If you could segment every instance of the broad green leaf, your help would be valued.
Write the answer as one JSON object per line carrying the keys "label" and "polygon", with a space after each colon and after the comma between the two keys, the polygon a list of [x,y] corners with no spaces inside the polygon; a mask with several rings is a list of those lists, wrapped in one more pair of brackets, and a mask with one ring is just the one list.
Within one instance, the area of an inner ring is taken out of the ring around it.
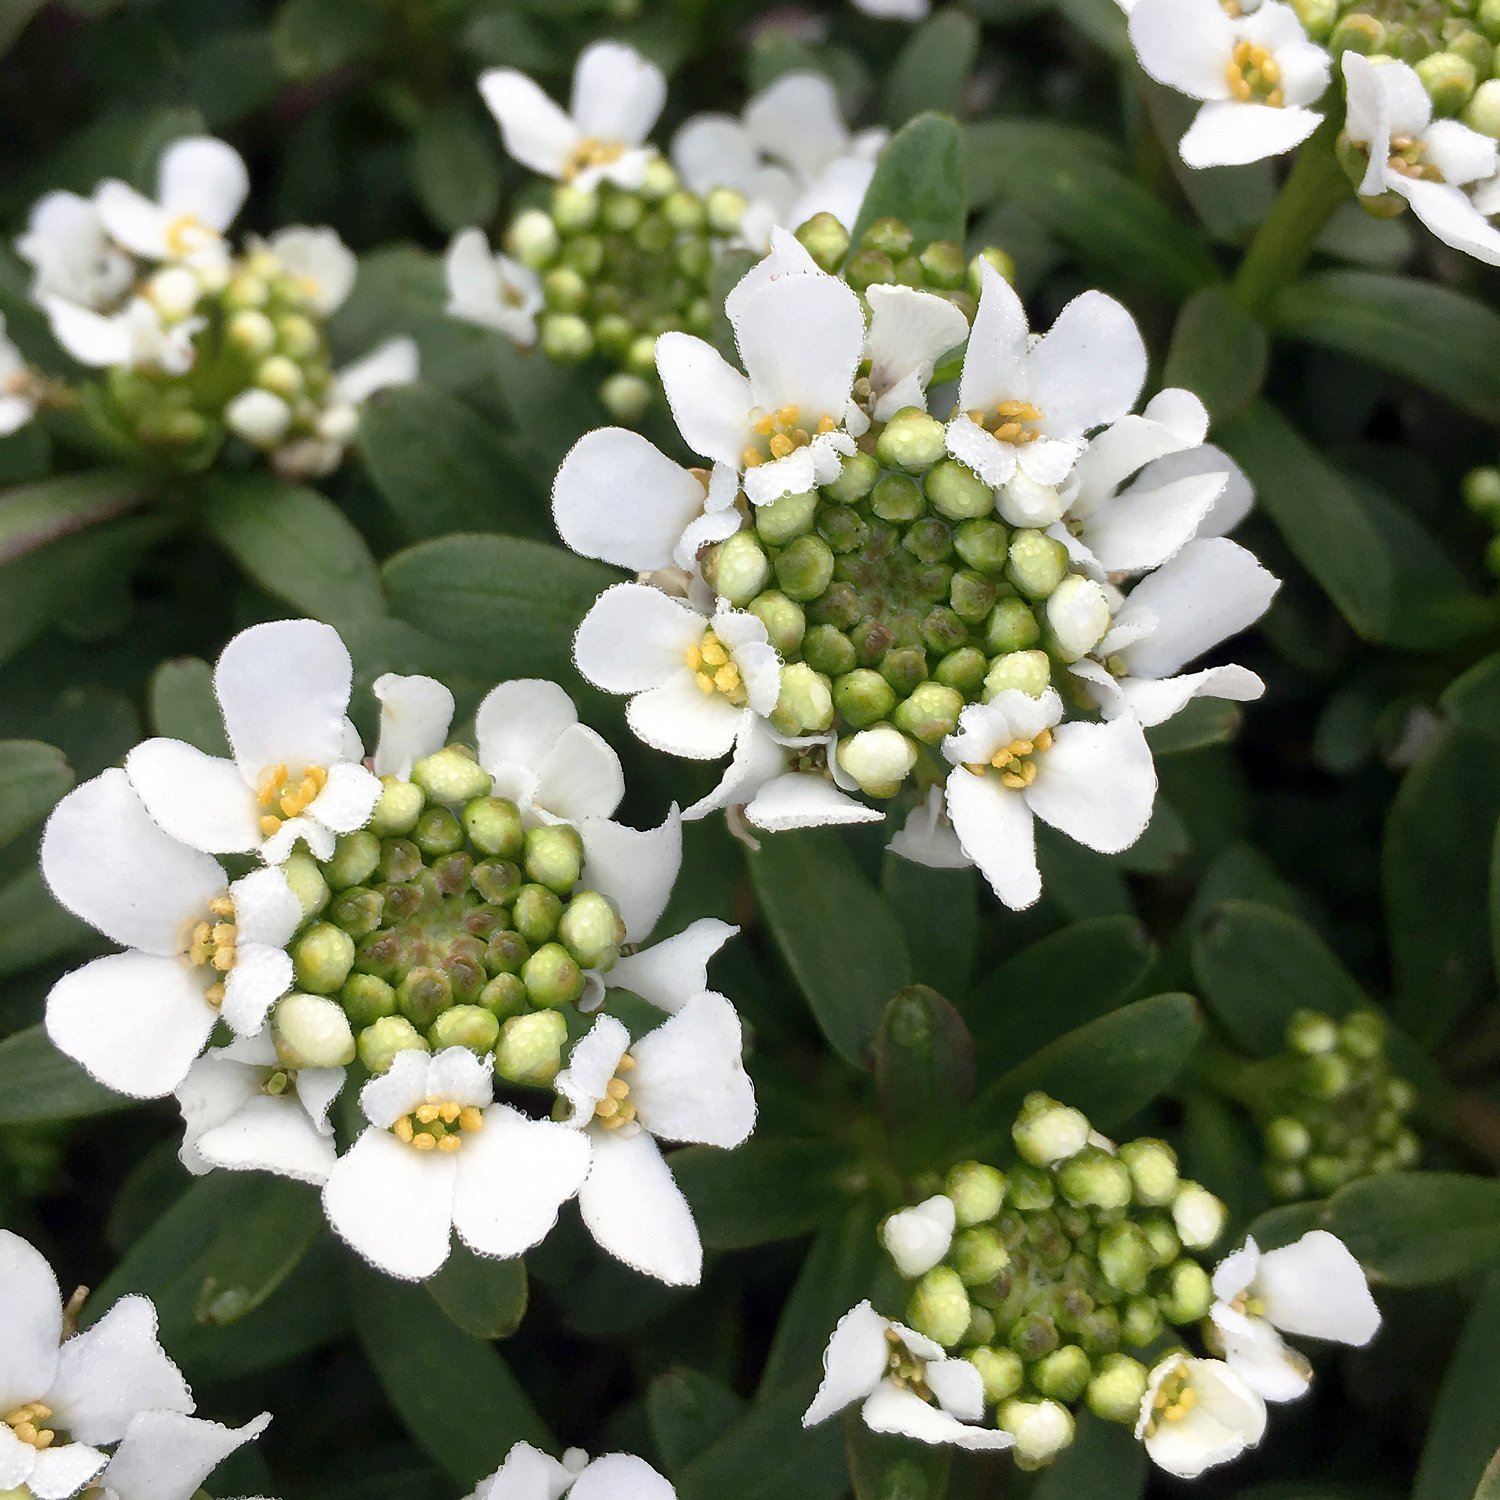
{"label": "broad green leaf", "polygon": [[843,1419],[849,1475],[856,1500],[888,1500],[892,1495],[924,1500],[942,1500],[947,1490],[954,1449],[947,1445],[932,1445],[872,1432],[861,1418],[857,1404],[844,1413]]}
{"label": "broad green leaf", "polygon": [[1245,717],[1241,706],[1228,700],[1198,698],[1190,701],[1184,710],[1146,732],[1154,757],[1184,753],[1234,740]]}
{"label": "broad green leaf", "polygon": [[64,475],[0,492],[0,565],[58,539],[120,516],[141,505],[149,492],[148,484],[139,471],[119,470]]}
{"label": "broad green leaf", "polygon": [[977,207],[1005,197],[1021,204],[1106,284],[1138,289],[1181,299],[1221,279],[1215,262],[1197,229],[1126,174],[1114,149],[1092,133],[1046,123],[994,119],[967,128],[966,145],[971,200]]}
{"label": "broad green leaf", "polygon": [[936,869],[888,853],[882,865],[882,890],[906,933],[914,977],[946,994],[963,995],[972,977],[979,922],[978,877],[973,869]]}
{"label": "broad green leaf", "polygon": [[1500,1180],[1456,1173],[1402,1172],[1367,1177],[1348,1184],[1331,1198],[1326,1216],[1328,1227],[1341,1238],[1372,1274],[1397,1285],[1422,1285],[1470,1274],[1500,1260]]}
{"label": "broad green leaf", "polygon": [[512,676],[541,676],[572,680],[572,641],[579,623],[598,594],[619,578],[613,570],[539,542],[496,536],[456,535],[418,544],[394,556],[383,567],[391,613],[438,640],[465,648],[465,656],[492,681]]}
{"label": "broad green leaf", "polygon": [[778,1390],[752,1405],[746,1414],[674,1477],[679,1500],[789,1500],[843,1500],[849,1485],[841,1422],[836,1418],[811,1429],[803,1427],[800,1419],[814,1392],[795,1387]]}
{"label": "broad green leaf", "polygon": [[512,460],[495,428],[457,398],[420,383],[391,390],[362,413],[360,434],[361,455],[373,481],[413,538],[432,537],[456,531],[493,530],[540,534],[539,518],[527,513],[518,502]]}
{"label": "broad green leaf", "polygon": [[26,869],[0,887],[0,975],[15,973],[75,951],[95,938],[92,929],[54,900],[38,868]]}
{"label": "broad green leaf", "polygon": [[384,12],[364,0],[285,0],[277,11],[271,32],[278,62],[284,75],[302,82],[315,79],[367,54],[377,45]]}
{"label": "broad green leaf", "polygon": [[412,141],[411,178],[418,199],[439,228],[450,233],[493,220],[499,204],[500,186],[492,131],[484,132],[470,110],[453,99],[435,108],[419,125]]}
{"label": "broad green leaf", "polygon": [[1248,1228],[1262,1250],[1280,1248],[1293,1243],[1312,1230],[1325,1226],[1325,1205],[1321,1202],[1299,1202],[1276,1206],[1260,1214]]}
{"label": "broad green leaf", "polygon": [[646,1392],[646,1409],[655,1445],[661,1456],[668,1476],[673,1477],[744,1415],[746,1400],[705,1372],[681,1366],[664,1372],[653,1379]]}
{"label": "broad green leaf", "polygon": [[976,1134],[976,1152],[997,1149],[1009,1139],[1009,1128],[1025,1094],[1038,1089],[1086,1113],[1094,1127],[1108,1133],[1172,1086],[1203,1032],[1197,1004],[1186,994],[1164,994],[1132,1003],[1053,1041],[1021,1065],[1013,1068],[977,1098],[973,1117],[985,1123]]}
{"label": "broad green leaf", "polygon": [[1206,287],[1189,298],[1178,315],[1163,375],[1163,385],[1184,387],[1195,392],[1203,401],[1216,421],[1225,421],[1257,396],[1265,377],[1270,342],[1261,326],[1233,301],[1226,288]]}
{"label": "broad green leaf", "polygon": [[980,30],[973,18],[955,9],[941,11],[913,30],[892,67],[886,84],[884,118],[895,129],[924,110],[957,112],[978,51]]}
{"label": "broad green leaf", "polygon": [[2,740],[0,744],[0,844],[5,844],[43,818],[74,783],[74,775],[64,754],[53,746],[34,740]]}
{"label": "broad green leaf", "polygon": [[444,1266],[425,1286],[438,1304],[456,1325],[477,1338],[491,1340],[507,1338],[520,1326],[528,1304],[528,1284],[524,1258],[498,1259],[478,1255],[457,1243]]}
{"label": "broad green leaf", "polygon": [[1272,316],[1275,333],[1356,356],[1419,385],[1490,425],[1500,421],[1500,365],[1494,353],[1500,346],[1500,315],[1482,302],[1434,282],[1356,270],[1337,270],[1311,274],[1285,287],[1274,303]]}
{"label": "broad green leaf", "polygon": [[556,1445],[518,1380],[493,1346],[456,1328],[421,1287],[396,1282],[361,1266],[351,1266],[351,1300],[359,1342],[385,1393],[413,1439],[464,1490],[472,1489],[478,1480],[495,1471],[515,1442],[524,1441],[553,1452]]}
{"label": "broad green leaf", "polygon": [[1500,1272],[1492,1272],[1484,1281],[1470,1311],[1433,1404],[1433,1415],[1412,1491],[1412,1500],[1452,1500],[1473,1494],[1492,1469],[1494,1456],[1500,1447],[1500,1406],[1494,1395],[1500,1388]]}
{"label": "broad green leaf", "polygon": [[208,1249],[200,1267],[196,1314],[199,1323],[218,1325],[232,1324],[260,1306],[279,1288],[323,1230],[324,1220],[319,1194],[312,1186],[270,1174],[246,1174],[246,1192],[240,1197],[236,1216],[222,1221],[219,1234]]}
{"label": "broad green leaf", "polygon": [[214,691],[212,667],[199,657],[181,657],[162,662],[152,675],[148,687],[149,712],[152,728],[157,735],[178,739],[193,745],[209,754],[224,756],[229,753],[228,739]]}
{"label": "broad green leaf", "polygon": [[827,1138],[789,1139],[757,1134],[743,1145],[730,1151],[704,1146],[687,1146],[672,1153],[670,1160],[674,1176],[692,1208],[704,1245],[713,1249],[738,1249],[801,1236],[823,1225],[841,1212],[847,1202],[848,1182],[858,1177],[859,1163],[848,1147]]}
{"label": "broad green leaf", "polygon": [[219,479],[205,486],[201,512],[202,524],[256,584],[273,597],[328,623],[380,614],[382,606],[378,569],[363,538],[341,511],[317,491],[257,473],[232,480]]}
{"label": "broad green leaf", "polygon": [[938,992],[922,984],[903,989],[886,1005],[877,1040],[875,1074],[878,1106],[888,1139],[899,1162],[914,1170],[930,1165],[957,1136],[964,1110],[973,1094],[975,1082],[975,1050],[969,1031],[958,1011]]}
{"label": "broad green leaf", "polygon": [[1079,1411],[1074,1441],[1055,1461],[1041,1472],[1028,1500],[1138,1500],[1145,1491],[1149,1465],[1144,1448],[1128,1427],[1096,1418],[1086,1411]]}
{"label": "broad green leaf", "polygon": [[910,962],[905,939],[889,907],[861,873],[838,830],[798,830],[766,839],[749,861],[753,883],[769,927],[818,1024],[836,1051],[856,1067],[867,1069],[872,1065],[875,1039],[887,1001],[910,981]]}
{"label": "broad green leaf", "polygon": [[561,459],[581,435],[612,422],[598,398],[596,386],[584,368],[556,363],[536,349],[522,350],[506,339],[493,340],[492,359],[498,375],[498,394],[510,416],[516,455],[539,495],[548,496]]}
{"label": "broad green leaf", "polygon": [[911,120],[895,134],[883,150],[851,235],[855,244],[873,221],[888,216],[902,220],[911,230],[918,250],[936,239],[963,242],[967,211],[963,163],[964,145],[957,122],[944,115],[925,113]]}
{"label": "broad green leaf", "polygon": [[118,1094],[93,1081],[78,1065],[54,1048],[40,1023],[0,1040],[0,1125],[81,1118],[131,1107],[138,1102]]}

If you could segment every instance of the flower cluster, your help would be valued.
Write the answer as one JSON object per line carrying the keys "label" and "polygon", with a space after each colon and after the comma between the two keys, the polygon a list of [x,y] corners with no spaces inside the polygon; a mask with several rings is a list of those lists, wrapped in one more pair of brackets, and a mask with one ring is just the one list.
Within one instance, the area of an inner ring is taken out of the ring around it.
{"label": "flower cluster", "polygon": [[[1358,1264],[1335,1237],[1315,1230],[1294,1245],[1262,1255],[1252,1239],[1209,1273],[1197,1257],[1222,1235],[1227,1212],[1211,1192],[1179,1176],[1175,1154],[1164,1141],[1141,1139],[1116,1146],[1094,1133],[1083,1113],[1036,1093],[1026,1099],[1011,1132],[1019,1160],[1006,1171],[971,1160],[952,1168],[940,1193],[888,1217],[880,1234],[900,1273],[914,1284],[903,1325],[862,1303],[842,1319],[827,1349],[824,1382],[803,1420],[811,1426],[858,1399],[871,1429],[971,1448],[1009,1448],[1021,1468],[1043,1467],[1072,1442],[1076,1405],[1134,1430],[1155,1462],[1176,1475],[1192,1477],[1258,1443],[1266,1423],[1265,1403],[1299,1397],[1311,1381],[1311,1368],[1277,1330],[1360,1345],[1374,1336],[1380,1319]],[[1174,1340],[1205,1318],[1204,1337],[1217,1357],[1191,1356]]]}
{"label": "flower cluster", "polygon": [[330,229],[292,226],[234,253],[225,237],[250,188],[245,164],[231,146],[210,137],[180,139],[162,154],[154,200],[119,180],[105,180],[89,199],[69,192],[52,192],[37,204],[15,248],[34,270],[31,293],[65,354],[104,377],[74,390],[33,372],[0,334],[0,364],[8,381],[0,428],[11,431],[42,405],[77,405],[105,436],[132,449],[144,445],[164,461],[195,470],[211,463],[229,433],[266,452],[277,471],[294,477],[323,476],[337,467],[357,431],[359,407],[376,391],[417,378],[417,350],[409,339],[393,339],[342,371],[332,369],[325,324],[354,287],[356,258]]}
{"label": "flower cluster", "polygon": [[[1207,414],[1190,392],[1166,390],[1135,416],[1146,352],[1127,312],[1098,292],[1075,298],[1043,339],[1030,336],[1020,299],[988,259],[977,262],[983,289],[972,328],[952,298],[903,284],[869,283],[862,299],[846,281],[823,272],[799,240],[778,231],[773,250],[726,299],[746,374],[701,340],[675,332],[658,340],[657,365],[683,439],[713,470],[684,470],[638,436],[615,428],[588,434],[562,464],[553,495],[560,535],[574,550],[637,570],[642,580],[608,589],[582,622],[574,648],[580,672],[605,690],[630,694],[630,727],[652,747],[701,760],[733,754],[722,784],[684,816],[732,806],[762,830],[882,819],[881,803],[905,792],[916,805],[892,849],[926,864],[978,864],[1003,902],[1021,908],[1039,896],[1033,818],[1105,853],[1127,848],[1148,825],[1157,784],[1144,733],[1200,694],[1245,700],[1262,688],[1242,667],[1180,668],[1263,614],[1277,583],[1245,550],[1220,535],[1248,509],[1250,489],[1229,458],[1204,442]],[[954,405],[946,421],[926,409],[934,369],[968,339]]]}
{"label": "flower cluster", "polygon": [[466,1500],[561,1500],[564,1495],[573,1500],[675,1500],[676,1491],[665,1479],[637,1456],[616,1452],[591,1460],[579,1449],[569,1449],[560,1461],[522,1441],[513,1446],[498,1471],[484,1479]]}
{"label": "flower cluster", "polygon": [[[578,1194],[585,1221],[604,1248],[650,1275],[689,1284],[701,1274],[701,1243],[657,1140],[736,1146],[752,1132],[756,1110],[734,1008],[707,988],[706,963],[735,929],[706,918],[653,948],[640,946],[665,908],[682,857],[679,814],[643,833],[612,820],[625,789],[619,759],[551,682],[504,682],[479,705],[474,746],[447,743],[454,702],[432,678],[381,677],[382,729],[370,769],[347,717],[353,667],[336,631],[308,620],[253,626],[225,647],[214,680],[234,758],[221,760],[176,740],[152,739],[59,803],[43,835],[42,868],[58,900],[127,949],[65,975],[48,999],[49,1035],[107,1086],[144,1098],[177,1092],[187,1127],[182,1156],[191,1169],[265,1170],[322,1185],[330,1222],[358,1251],[395,1276],[426,1278],[448,1257],[451,1229],[482,1255],[517,1256],[548,1233],[562,1203]],[[599,1010],[616,982],[669,1015],[636,1041],[616,1017],[600,1014],[565,1059],[571,1015]],[[327,1113],[356,1060],[372,1078],[359,1095],[367,1126],[341,1157]],[[495,1096],[497,1086],[547,1090],[562,1118],[535,1118]],[[217,856],[261,862],[232,883]],[[224,1041],[200,1057],[221,1022]]]}
{"label": "flower cluster", "polygon": [[196,1405],[186,1381],[158,1343],[156,1313],[150,1301],[140,1296],[123,1297],[85,1331],[76,1331],[85,1296],[80,1292],[64,1304],[52,1268],[29,1243],[12,1233],[0,1229],[0,1326],[5,1332],[0,1363],[0,1488],[5,1494],[62,1500],[86,1490],[92,1500],[188,1500],[225,1457],[263,1432],[271,1417],[265,1413],[236,1430],[191,1415]]}

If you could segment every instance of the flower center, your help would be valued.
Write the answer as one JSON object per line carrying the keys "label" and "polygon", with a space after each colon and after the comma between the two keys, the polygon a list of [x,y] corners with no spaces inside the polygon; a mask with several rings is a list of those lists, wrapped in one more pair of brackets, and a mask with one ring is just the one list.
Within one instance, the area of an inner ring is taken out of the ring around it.
{"label": "flower center", "polygon": [[899,1334],[888,1328],[885,1335],[890,1348],[887,1365],[887,1377],[929,1403],[933,1398],[925,1379],[925,1362],[909,1350]]}
{"label": "flower center", "polygon": [[216,234],[195,215],[188,213],[177,216],[171,221],[166,229],[165,238],[169,249],[173,255],[185,256],[217,238]]}
{"label": "flower center", "polygon": [[588,168],[610,165],[620,159],[625,153],[626,148],[623,143],[602,141],[592,137],[583,137],[576,145],[562,168],[561,174],[564,181],[570,182]]}
{"label": "flower center", "polygon": [[286,820],[300,815],[314,802],[327,783],[328,774],[325,768],[316,765],[305,767],[299,778],[293,780],[285,763],[263,769],[257,781],[256,798],[258,805],[265,810],[259,819],[259,827],[263,836],[268,838],[275,834]]}
{"label": "flower center", "polygon": [[1246,1288],[1239,1293],[1231,1300],[1230,1305],[1233,1310],[1250,1317],[1263,1317],[1265,1310],[1263,1301],[1251,1295],[1250,1289]]}
{"label": "flower center", "polygon": [[484,1112],[474,1105],[462,1106],[455,1101],[432,1101],[428,1100],[410,1113],[397,1119],[390,1129],[397,1139],[421,1152],[440,1151],[451,1154],[461,1149],[463,1134],[483,1130]]}
{"label": "flower center", "polygon": [[1029,401],[1007,400],[998,403],[992,415],[977,409],[967,412],[970,421],[989,431],[1000,441],[1015,445],[1023,445],[1035,441],[1041,434],[1035,425],[1043,420],[1043,412]]}
{"label": "flower center", "polygon": [[1053,742],[1052,730],[1045,728],[1029,739],[1018,738],[996,751],[988,762],[970,763],[965,767],[974,774],[983,775],[992,770],[999,772],[1002,785],[1017,791],[1030,786],[1036,779],[1038,768],[1034,757],[1050,748]]}
{"label": "flower center", "polygon": [[597,1101],[594,1107],[594,1116],[605,1130],[613,1130],[634,1121],[637,1115],[636,1105],[631,1101],[629,1083],[624,1076],[636,1067],[635,1059],[627,1052],[620,1060],[615,1075],[607,1085],[604,1096]]}
{"label": "flower center", "polygon": [[832,432],[836,425],[833,417],[825,414],[815,419],[810,428],[803,424],[799,406],[787,405],[770,414],[759,408],[753,409],[751,415],[753,429],[758,440],[747,446],[742,455],[744,466],[751,469],[769,461],[786,457],[797,449],[809,445],[814,436]]}
{"label": "flower center", "polygon": [[55,1430],[46,1425],[52,1415],[52,1409],[40,1402],[31,1402],[19,1407],[0,1420],[13,1431],[16,1438],[37,1450],[44,1450],[56,1440],[57,1435]]}
{"label": "flower center", "polygon": [[[192,928],[184,956],[186,963],[195,968],[209,966],[221,976],[227,975],[236,963],[238,932],[233,898],[225,893],[209,903],[210,919],[201,920]],[[222,1004],[226,988],[221,977],[209,984],[205,992],[205,999],[216,1008]]]}
{"label": "flower center", "polygon": [[728,650],[713,630],[708,629],[699,644],[688,648],[684,659],[694,674],[698,686],[705,695],[720,694],[735,706],[743,706],[747,700],[746,691],[738,668]]}
{"label": "flower center", "polygon": [[1235,42],[1231,55],[1231,60],[1226,66],[1226,79],[1232,96],[1236,101],[1261,103],[1274,107],[1282,107],[1285,103],[1280,67],[1268,50],[1246,39]]}
{"label": "flower center", "polygon": [[1418,138],[1403,136],[1393,136],[1390,141],[1390,152],[1387,163],[1389,169],[1399,175],[1415,180],[1444,182],[1443,176],[1437,165],[1423,159],[1426,153],[1426,143]]}
{"label": "flower center", "polygon": [[1148,1435],[1153,1435],[1161,1422],[1177,1422],[1186,1417],[1197,1404],[1198,1395],[1189,1382],[1189,1375],[1185,1369],[1179,1369],[1165,1377],[1152,1400],[1153,1413],[1146,1430]]}

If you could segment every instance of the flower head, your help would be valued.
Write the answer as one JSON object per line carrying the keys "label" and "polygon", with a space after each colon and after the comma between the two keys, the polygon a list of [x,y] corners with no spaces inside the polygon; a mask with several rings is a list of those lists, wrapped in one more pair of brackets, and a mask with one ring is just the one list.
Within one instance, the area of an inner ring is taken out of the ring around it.
{"label": "flower head", "polygon": [[446,311],[452,317],[503,333],[518,345],[529,347],[536,341],[536,318],[542,307],[541,282],[534,271],[502,253],[492,253],[480,229],[467,229],[454,236],[444,261],[448,296]]}
{"label": "flower head", "polygon": [[99,312],[114,306],[127,291],[134,277],[134,263],[111,241],[96,203],[73,193],[59,190],[46,195],[32,208],[26,232],[16,240],[16,250],[35,270],[30,295],[38,303],[51,296]]}
{"label": "flower head", "polygon": [[343,304],[354,287],[358,268],[357,259],[333,229],[325,227],[299,226],[288,226],[273,234],[265,247],[283,273],[290,278],[308,307],[321,318],[331,317]]}
{"label": "flower head", "polygon": [[143,1411],[132,1419],[122,1442],[96,1482],[98,1492],[90,1491],[90,1500],[120,1500],[192,1500],[206,1479],[237,1449],[258,1437],[271,1422],[267,1412],[236,1429],[169,1410]]}
{"label": "flower head", "polygon": [[66,352],[81,364],[95,368],[144,369],[178,376],[191,369],[196,358],[192,339],[205,325],[201,318],[188,317],[176,322],[167,322],[159,308],[144,296],[132,296],[118,312],[103,314],[53,295],[42,298],[53,335]]}
{"label": "flower head", "polygon": [[568,1450],[562,1463],[525,1442],[514,1444],[499,1470],[482,1481],[468,1500],[559,1500],[566,1494],[573,1500],[676,1500],[673,1487],[640,1458],[622,1453],[608,1454],[590,1461],[578,1450]]}
{"label": "flower head", "polygon": [[1154,1463],[1180,1478],[1192,1478],[1258,1444],[1265,1431],[1266,1411],[1263,1399],[1224,1362],[1176,1354],[1168,1356],[1152,1370],[1135,1430]]}
{"label": "flower head", "polygon": [[102,224],[114,241],[143,258],[156,261],[206,261],[223,255],[222,239],[248,196],[249,180],[245,164],[233,147],[211,137],[194,137],[177,141],[164,152],[158,168],[156,199],[148,198],[124,182],[111,179],[100,184],[94,198]]}
{"label": "flower head", "polygon": [[0,436],[6,436],[16,431],[32,419],[37,408],[29,365],[5,332],[5,320],[0,316]]}

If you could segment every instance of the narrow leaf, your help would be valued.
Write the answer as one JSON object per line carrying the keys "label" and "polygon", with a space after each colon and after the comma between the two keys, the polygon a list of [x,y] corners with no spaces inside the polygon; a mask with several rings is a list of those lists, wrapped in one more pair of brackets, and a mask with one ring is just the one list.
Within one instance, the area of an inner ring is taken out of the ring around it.
{"label": "narrow leaf", "polygon": [[0,740],[0,844],[5,844],[42,819],[73,784],[74,776],[63,751],[39,741]]}
{"label": "narrow leaf", "polygon": [[245,1175],[246,1190],[240,1200],[240,1213],[224,1223],[201,1264],[196,1313],[199,1323],[218,1325],[233,1323],[259,1307],[280,1287],[322,1231],[324,1220],[318,1192],[311,1186],[272,1175],[258,1174]]}
{"label": "narrow leaf", "polygon": [[1500,1386],[1500,1274],[1500,1270],[1487,1276],[1471,1308],[1433,1404],[1433,1416],[1412,1492],[1412,1500],[1447,1500],[1470,1495],[1485,1480],[1500,1443],[1500,1404],[1494,1397]]}
{"label": "narrow leaf", "polygon": [[497,1259],[476,1255],[464,1246],[456,1244],[443,1268],[425,1285],[438,1304],[456,1325],[479,1339],[493,1340],[507,1338],[519,1327],[528,1306],[528,1283],[524,1259]]}
{"label": "narrow leaf", "polygon": [[868,226],[880,217],[897,217],[910,227],[917,249],[937,239],[963,242],[967,208],[963,161],[963,140],[956,122],[944,115],[925,113],[909,121],[885,146],[851,234],[856,245]]}
{"label": "narrow leaf", "polygon": [[78,1065],[58,1051],[47,1037],[41,1024],[36,1024],[0,1041],[0,1125],[39,1121],[55,1121],[82,1118],[132,1107],[137,1101],[118,1094],[93,1081]]}

